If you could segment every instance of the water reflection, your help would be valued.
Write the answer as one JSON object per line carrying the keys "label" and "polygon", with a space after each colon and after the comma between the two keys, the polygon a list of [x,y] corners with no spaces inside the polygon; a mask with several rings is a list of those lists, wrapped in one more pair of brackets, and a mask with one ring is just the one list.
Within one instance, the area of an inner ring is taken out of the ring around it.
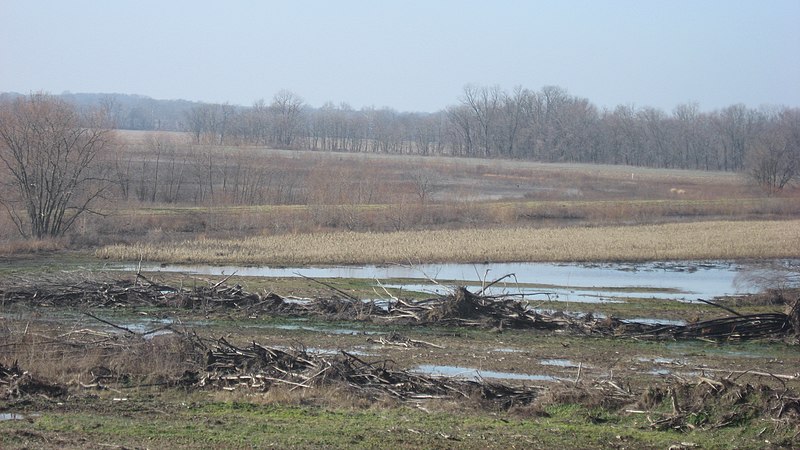
{"label": "water reflection", "polygon": [[[725,261],[687,262],[615,263],[592,264],[578,263],[509,263],[487,264],[430,264],[411,267],[399,265],[375,266],[346,266],[293,268],[279,267],[250,267],[195,265],[142,265],[142,270],[149,272],[178,272],[221,276],[235,273],[240,276],[281,277],[344,278],[378,280],[401,279],[416,280],[405,285],[395,283],[392,287],[402,287],[409,290],[424,290],[440,294],[444,288],[428,283],[432,278],[447,286],[448,282],[491,280],[513,272],[515,278],[493,287],[488,293],[493,296],[503,293],[533,295],[544,291],[551,292],[551,299],[564,301],[597,303],[621,297],[631,297],[693,301],[699,298],[709,299],[720,296],[742,294],[752,292],[746,287],[737,287],[733,282],[739,272],[748,268],[747,264]],[[556,286],[554,288],[518,288],[519,284]],[[132,264],[115,267],[121,270],[137,270]]]}
{"label": "water reflection", "polygon": [[561,379],[547,375],[521,374],[481,370],[474,368],[463,367],[457,366],[421,365],[411,370],[412,371],[429,375],[463,378],[473,380],[477,380],[489,378],[496,379],[516,380],[537,381],[557,381]]}

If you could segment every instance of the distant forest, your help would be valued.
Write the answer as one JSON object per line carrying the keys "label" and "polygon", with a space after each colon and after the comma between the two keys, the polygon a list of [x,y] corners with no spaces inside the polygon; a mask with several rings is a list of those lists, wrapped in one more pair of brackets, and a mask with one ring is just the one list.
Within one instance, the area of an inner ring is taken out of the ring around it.
{"label": "distant forest", "polygon": [[[318,109],[307,105],[299,95],[285,90],[276,93],[270,101],[259,100],[250,106],[201,103],[182,100],[159,100],[137,95],[107,94],[60,94],[62,98],[81,108],[104,108],[118,129],[184,131],[190,133],[196,144],[231,145],[261,145],[279,148],[329,151],[514,158],[550,162],[573,162],[709,170],[744,171],[755,161],[762,165],[766,154],[783,166],[800,164],[800,109],[787,107],[764,107],[756,109],[737,104],[713,111],[703,111],[694,103],[681,104],[668,112],[656,108],[625,105],[600,110],[587,99],[573,96],[560,87],[547,86],[535,91],[519,87],[509,92],[497,87],[468,85],[455,103],[436,113],[400,112],[390,108],[363,108],[357,110],[345,103],[327,103]],[[0,94],[0,102],[20,94]]]}

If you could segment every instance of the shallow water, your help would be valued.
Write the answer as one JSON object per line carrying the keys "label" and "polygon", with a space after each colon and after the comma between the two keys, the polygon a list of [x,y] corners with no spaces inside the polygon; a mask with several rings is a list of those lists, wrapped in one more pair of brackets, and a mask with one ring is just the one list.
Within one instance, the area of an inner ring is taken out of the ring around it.
{"label": "shallow water", "polygon": [[16,413],[0,413],[0,421],[26,420],[29,418],[39,417],[39,414],[30,414],[28,415]]}
{"label": "shallow water", "polygon": [[561,367],[579,367],[579,364],[567,359],[543,359],[538,362],[542,365]]}
{"label": "shallow water", "polygon": [[[315,347],[307,347],[303,350],[308,353],[317,356],[332,356],[340,354],[342,350],[338,349]],[[358,356],[372,356],[372,354],[365,351],[356,348],[346,349],[346,353]],[[296,351],[300,349],[290,347],[282,346],[276,346],[277,349],[289,352]]]}
{"label": "shallow water", "polygon": [[[680,262],[618,263],[587,264],[583,263],[509,263],[487,264],[430,264],[411,267],[398,265],[377,266],[376,265],[290,268],[193,265],[142,265],[142,270],[150,272],[182,272],[196,274],[225,276],[235,273],[242,276],[280,277],[343,278],[380,280],[404,278],[420,281],[403,285],[394,285],[410,290],[421,290],[439,294],[444,287],[426,283],[431,279],[450,281],[489,281],[512,273],[516,276],[493,287],[489,294],[494,295],[503,293],[531,295],[535,299],[547,299],[548,295],[534,295],[544,291],[551,292],[550,299],[575,302],[595,302],[612,301],[616,297],[631,297],[693,301],[723,296],[750,293],[753,289],[734,285],[734,280],[741,271],[750,268],[749,264],[727,261],[686,261]],[[518,288],[516,283],[553,285],[559,288]],[[132,264],[110,268],[122,270],[137,270]]]}
{"label": "shallow water", "polygon": [[623,322],[631,323],[635,323],[649,325],[681,326],[684,326],[688,323],[684,320],[671,319],[651,318],[633,318],[623,320]]}
{"label": "shallow water", "polygon": [[[309,331],[313,332],[330,334],[345,335],[366,335],[379,334],[378,332],[346,328],[328,327],[308,325],[276,323],[253,321],[245,321],[236,324],[236,328],[247,329],[269,329]],[[164,324],[173,324],[169,320],[154,320],[150,319],[132,320],[129,319],[117,324],[139,334],[148,333],[147,337],[163,334],[173,333],[169,330],[161,330],[154,332],[149,332],[149,330],[160,328],[151,325]],[[174,324],[184,326],[199,326],[212,324],[210,321],[187,321]],[[121,330],[108,326],[111,331],[116,331],[123,332]]]}
{"label": "shallow water", "polygon": [[272,324],[268,323],[266,324],[247,324],[242,327],[247,328],[267,328],[289,330],[295,330],[310,331],[330,334],[349,335],[368,335],[381,334],[374,331],[368,331],[343,328],[327,328],[323,327],[288,324]]}
{"label": "shallow water", "polygon": [[496,379],[536,381],[558,381],[559,378],[547,375],[521,374],[481,370],[479,369],[456,366],[438,365],[421,365],[411,370],[414,372],[436,376],[457,377],[472,380],[477,380],[489,378]]}
{"label": "shallow water", "polygon": [[[633,292],[614,292],[572,288],[564,289],[550,289],[545,292],[540,288],[496,287],[490,287],[483,292],[487,296],[510,296],[530,300],[540,300],[583,303],[621,303],[612,297],[639,297],[644,294]],[[427,293],[435,295],[445,295],[451,291],[450,287],[427,284],[383,284],[387,288],[402,289],[406,291]],[[675,294],[659,294],[653,294],[654,298],[673,298]],[[480,291],[480,287],[469,287],[474,292]]]}

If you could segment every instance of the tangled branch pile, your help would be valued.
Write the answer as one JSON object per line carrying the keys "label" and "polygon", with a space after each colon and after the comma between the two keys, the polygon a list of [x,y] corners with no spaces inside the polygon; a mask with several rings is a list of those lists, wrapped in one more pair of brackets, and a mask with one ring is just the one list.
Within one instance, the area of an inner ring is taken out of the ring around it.
{"label": "tangled branch pile", "polygon": [[26,396],[37,395],[43,395],[47,397],[61,397],[67,395],[67,388],[61,385],[47,382],[39,379],[33,376],[28,372],[21,369],[16,362],[11,366],[7,367],[0,363],[0,400],[20,399]]}
{"label": "tangled branch pile", "polygon": [[577,333],[624,336],[658,339],[693,339],[740,340],[775,336],[800,335],[800,300],[793,302],[787,313],[739,315],[684,325],[668,325],[630,323],[612,318],[598,319],[590,315],[576,317],[557,312],[545,314],[514,298],[479,295],[459,286],[448,294],[422,300],[394,299],[382,302],[363,301],[345,294],[313,299],[291,300],[272,293],[259,294],[247,292],[239,285],[226,285],[227,279],[206,286],[176,287],[154,282],[138,273],[133,280],[88,278],[72,279],[5,280],[0,287],[0,300],[4,304],[20,303],[47,306],[113,307],[140,306],[200,309],[204,311],[239,311],[249,315],[298,316],[316,316],[332,319],[420,325],[435,325],[550,330],[569,330]]}
{"label": "tangled branch pile", "polygon": [[765,385],[739,384],[729,378],[714,379],[700,377],[694,382],[686,382],[674,383],[667,386],[654,386],[643,392],[638,404],[649,411],[630,411],[637,413],[648,413],[648,420],[652,429],[686,431],[697,428],[720,428],[745,422],[758,417],[770,417],[774,420],[797,424],[800,420],[800,398],[785,389],[776,389]]}
{"label": "tangled branch pile", "polygon": [[779,313],[771,314],[757,314],[728,317],[683,325],[679,325],[651,327],[646,327],[636,334],[641,337],[684,339],[699,338],[721,340],[744,340],[763,337],[786,335],[794,331],[794,333],[800,335],[800,330],[792,326],[792,321],[790,315]]}
{"label": "tangled branch pile", "polygon": [[254,342],[245,348],[235,346],[223,338],[212,348],[208,349],[206,373],[199,377],[198,386],[212,386],[230,390],[240,386],[267,391],[274,384],[283,384],[298,388],[307,388],[343,384],[360,393],[373,397],[386,394],[401,400],[413,400],[443,398],[476,398],[506,409],[512,406],[526,405],[533,401],[542,388],[536,387],[515,387],[483,380],[465,380],[454,378],[432,376],[393,368],[391,361],[367,362],[353,354],[341,350],[338,355],[329,358],[308,353],[304,350],[285,350],[260,345]]}
{"label": "tangled branch pile", "polygon": [[245,292],[240,285],[226,286],[223,281],[209,286],[176,287],[152,281],[139,273],[132,279],[122,279],[99,275],[63,275],[30,279],[15,277],[3,279],[0,285],[0,300],[4,304],[22,303],[27,305],[69,307],[133,307],[137,306],[195,308],[206,306],[210,308],[237,307],[241,304],[252,304],[260,301],[261,297],[257,294]]}

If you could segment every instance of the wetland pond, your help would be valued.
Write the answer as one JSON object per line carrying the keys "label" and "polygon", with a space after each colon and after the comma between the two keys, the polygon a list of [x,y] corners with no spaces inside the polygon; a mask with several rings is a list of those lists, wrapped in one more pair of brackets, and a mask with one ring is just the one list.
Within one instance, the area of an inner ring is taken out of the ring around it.
{"label": "wetland pond", "polygon": [[[756,263],[724,261],[683,261],[677,262],[613,263],[502,263],[480,264],[426,264],[413,266],[393,265],[381,265],[314,267],[291,268],[285,267],[247,267],[200,265],[169,265],[141,264],[141,270],[147,272],[177,272],[201,275],[261,277],[296,277],[303,276],[318,279],[342,278],[346,279],[379,280],[384,287],[416,292],[439,294],[455,284],[469,284],[480,286],[481,282],[489,283],[508,274],[515,274],[485,291],[489,295],[516,295],[533,297],[538,295],[549,300],[587,303],[612,302],[616,298],[666,299],[690,302],[724,296],[752,293],[756,288],[736,282],[738,274],[751,270],[767,270]],[[109,268],[123,270],[138,270],[138,265],[124,265]]]}

